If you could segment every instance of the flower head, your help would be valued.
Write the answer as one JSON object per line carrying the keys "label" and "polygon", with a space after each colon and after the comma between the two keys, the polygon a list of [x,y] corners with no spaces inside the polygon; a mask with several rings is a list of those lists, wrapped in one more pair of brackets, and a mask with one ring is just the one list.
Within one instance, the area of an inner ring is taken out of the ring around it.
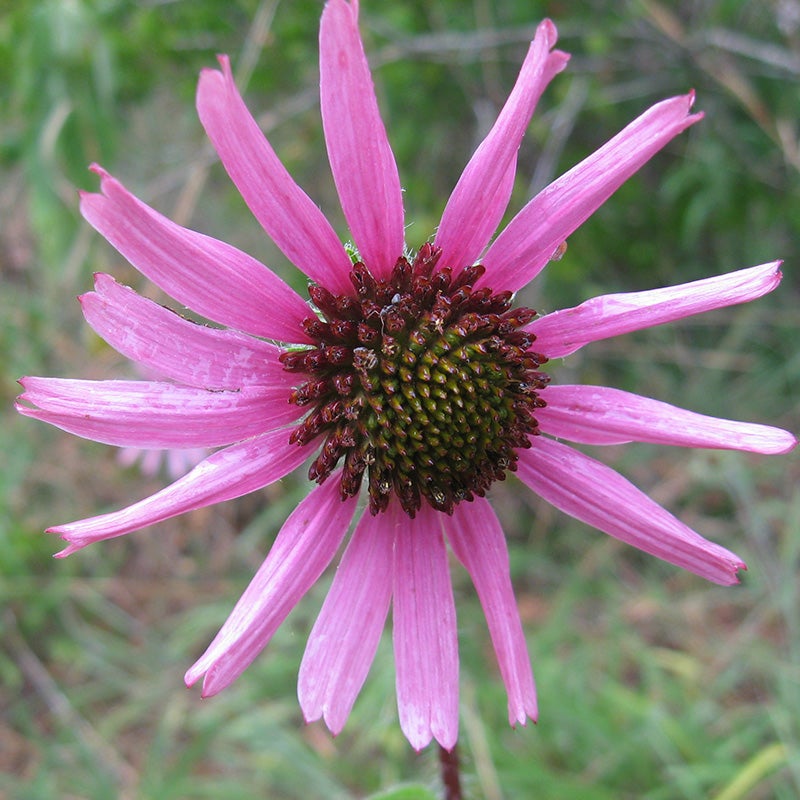
{"label": "flower head", "polygon": [[532,672],[510,581],[507,547],[486,491],[510,471],[557,508],[623,541],[720,584],[733,584],[744,564],[737,556],[689,529],[614,471],[561,441],[600,445],[636,441],[781,454],[796,444],[793,435],[772,427],[705,417],[655,400],[600,386],[551,384],[545,363],[598,340],[757,298],[777,287],[781,277],[777,262],[669,288],[599,297],[543,317],[514,303],[514,293],[541,272],[570,234],[643,164],[680,132],[699,120],[691,94],[658,102],[592,155],[534,197],[493,239],[510,198],[520,142],[542,91],[567,62],[550,20],[540,24],[507,103],[455,186],[432,242],[407,250],[400,178],[379,112],[358,29],[358,2],[327,0],[320,30],[321,111],[330,164],[356,253],[352,258],[316,205],[290,177],[246,108],[235,86],[227,58],[200,76],[197,103],[200,118],[233,182],[271,239],[310,280],[307,302],[266,267],[232,246],[176,225],[143,203],[99,167],[101,193],[81,195],[82,215],[144,275],[176,300],[221,327],[198,326],[100,273],[93,291],[80,298],[86,320],[107,342],[136,363],[165,377],[160,381],[99,381],[23,377],[18,410],[78,435],[126,448],[218,448],[174,484],[124,509],[49,529],[69,542],[61,556],[173,516],[261,489],[310,460],[311,491],[284,523],[269,554],[212,644],[185,675],[189,685],[203,677],[203,695],[213,695],[234,681],[263,649],[284,618],[330,563],[354,520],[358,518],[300,666],[299,699],[307,720],[323,718],[334,733],[341,730],[370,667],[391,605],[401,728],[415,748],[434,738],[447,749],[456,743],[458,718],[458,651],[447,545],[470,574],[482,604],[508,695],[509,722],[523,724],[538,713]]}

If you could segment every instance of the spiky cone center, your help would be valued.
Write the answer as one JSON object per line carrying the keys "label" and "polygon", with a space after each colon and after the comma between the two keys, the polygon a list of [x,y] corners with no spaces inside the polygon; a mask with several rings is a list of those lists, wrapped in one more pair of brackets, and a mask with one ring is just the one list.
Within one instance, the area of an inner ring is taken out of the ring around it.
{"label": "spiky cone center", "polygon": [[309,471],[309,478],[322,484],[341,463],[340,491],[343,499],[356,494],[366,476],[372,514],[385,510],[393,492],[411,518],[424,500],[437,510],[451,514],[457,502],[484,495],[489,486],[516,468],[517,448],[530,447],[528,436],[539,432],[534,411],[545,404],[538,394],[549,378],[537,370],[547,358],[530,350],[535,336],[520,329],[536,315],[530,308],[512,308],[510,292],[495,293],[489,288],[472,288],[485,269],[477,264],[453,276],[451,268],[435,269],[441,251],[426,243],[412,262],[401,256],[387,281],[376,280],[361,261],[355,263],[350,275],[355,294],[334,295],[319,285],[310,286],[310,297],[319,314],[304,320],[303,327],[316,345],[286,352],[280,357],[285,369],[303,376],[303,381],[290,394],[289,402],[311,408],[289,439],[300,446],[319,437],[323,444]]}

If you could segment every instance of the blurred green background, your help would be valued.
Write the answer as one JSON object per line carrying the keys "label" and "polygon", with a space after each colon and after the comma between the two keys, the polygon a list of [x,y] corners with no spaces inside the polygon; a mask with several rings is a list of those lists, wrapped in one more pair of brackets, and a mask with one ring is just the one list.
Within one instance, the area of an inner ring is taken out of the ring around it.
{"label": "blurred green background", "polygon": [[[300,479],[52,561],[58,542],[40,533],[45,527],[121,506],[159,489],[167,479],[120,466],[114,451],[14,415],[15,380],[24,373],[99,378],[134,374],[82,321],[75,295],[91,289],[91,273],[99,270],[157,296],[78,216],[76,188],[97,187],[85,165],[97,160],[153,205],[181,222],[232,242],[303,285],[253,220],[208,146],[192,105],[197,72],[227,51],[248,102],[290,170],[346,236],[325,158],[317,101],[318,0],[150,0],[21,0],[0,13],[0,390],[2,394],[0,502],[0,796],[12,798],[358,798],[406,785],[387,797],[430,798],[440,793],[435,748],[413,754],[397,726],[389,633],[349,722],[336,740],[321,725],[304,726],[295,697],[296,670],[329,577],[296,609],[263,656],[224,694],[206,702],[182,686],[183,672],[208,643],[262,558],[285,516],[306,490]],[[602,293],[674,284],[784,257],[786,277],[778,292],[757,302],[586,348],[557,367],[555,380],[603,383],[648,394],[698,411],[800,429],[798,323],[800,1],[794,0],[705,0],[568,3],[530,0],[362,0],[361,22],[382,109],[404,184],[412,247],[428,238],[461,169],[505,99],[539,18],[551,15],[573,60],[546,92],[522,148],[512,210],[659,99],[695,88],[706,117],[657,156],[570,240],[567,255],[526,291],[524,301],[545,312]],[[467,798],[789,800],[800,795],[799,460],[634,445],[599,453],[697,530],[738,552],[750,565],[742,586],[724,590],[644,556],[556,513],[512,479],[492,490],[509,539],[514,577],[540,694],[540,723],[514,732],[507,725],[505,696],[478,603],[464,571],[454,569],[462,658],[461,749]]]}

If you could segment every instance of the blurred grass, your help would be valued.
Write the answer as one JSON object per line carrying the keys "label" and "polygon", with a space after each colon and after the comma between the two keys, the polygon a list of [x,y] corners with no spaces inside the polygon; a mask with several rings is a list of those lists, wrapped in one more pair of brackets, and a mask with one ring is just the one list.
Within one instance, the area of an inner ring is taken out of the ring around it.
{"label": "blurred grass", "polygon": [[[205,142],[192,102],[197,71],[230,52],[249,103],[292,172],[345,234],[325,159],[315,95],[318,0],[217,2],[23,1],[0,13],[0,227],[2,398],[0,504],[0,795],[16,798],[350,798],[409,782],[408,798],[439,791],[435,752],[411,753],[396,724],[390,639],[385,640],[349,724],[335,741],[320,725],[303,726],[295,695],[296,669],[325,586],[316,587],[245,676],[221,696],[207,701],[182,688],[182,673],[220,625],[304,488],[291,479],[257,497],[198,512],[55,563],[44,527],[131,502],[164,483],[118,467],[112,451],[14,416],[15,379],[24,373],[106,378],[128,368],[83,325],[74,296],[91,287],[91,272],[104,269],[143,289],[133,270],[78,219],[75,187],[94,188],[86,163],[99,161],[160,210],[251,252],[302,285],[248,214]],[[796,119],[800,65],[800,3],[723,0],[568,4],[510,0],[410,0],[387,5],[362,0],[362,27],[406,193],[411,245],[427,239],[460,170],[505,98],[538,19],[553,16],[573,62],[546,92],[522,149],[513,212],[538,188],[589,153],[654,101],[694,87],[707,118],[668,147],[570,239],[568,251],[525,298],[543,311],[578,302],[593,294],[677,283],[783,257],[786,277],[780,291],[756,303],[597,345],[558,366],[558,379],[608,383],[717,415],[781,424],[798,431],[798,149]],[[527,494],[513,478],[493,489],[509,537],[514,575],[540,692],[540,725],[512,732],[482,616],[467,577],[455,569],[462,654],[462,754],[469,797],[790,800],[800,793],[800,633],[798,586],[800,502],[797,457],[768,458],[633,446],[600,453],[696,529],[742,554],[750,568],[740,588],[721,589],[649,559],[565,518]]]}

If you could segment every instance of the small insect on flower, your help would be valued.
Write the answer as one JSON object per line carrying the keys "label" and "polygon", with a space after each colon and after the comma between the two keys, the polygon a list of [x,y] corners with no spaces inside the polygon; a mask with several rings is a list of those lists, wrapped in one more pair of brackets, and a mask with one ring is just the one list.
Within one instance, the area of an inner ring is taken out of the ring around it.
{"label": "small insect on flower", "polygon": [[235,85],[228,59],[201,73],[197,95],[199,117],[228,173],[266,233],[310,282],[307,302],[267,267],[231,245],[179,226],[142,202],[99,166],[100,192],[81,194],[81,214],[145,276],[180,304],[220,327],[194,325],[101,273],[80,301],[88,323],[111,345],[134,362],[165,377],[156,381],[96,381],[25,377],[17,409],[69,432],[123,448],[214,448],[188,475],[124,509],[50,528],[68,543],[59,556],[199,508],[254,492],[279,480],[308,461],[309,492],[285,522],[265,560],[219,633],[186,675],[187,685],[203,679],[203,695],[213,695],[232,683],[261,652],[293,607],[323,573],[354,526],[300,665],[298,696],[306,720],[323,719],[335,734],[342,729],[369,670],[391,606],[399,725],[415,749],[434,739],[450,750],[458,736],[458,643],[447,546],[468,571],[482,605],[508,696],[509,723],[522,724],[538,715],[533,676],[511,583],[506,542],[486,493],[511,472],[553,506],[621,540],[716,583],[733,584],[744,564],[735,554],[702,538],[613,470],[565,442],[602,446],[634,441],[778,454],[796,445],[791,433],[764,425],[712,418],[610,387],[560,384],[545,366],[596,341],[758,298],[779,286],[779,261],[653,291],[602,296],[543,316],[513,302],[514,294],[564,253],[567,238],[632,174],[703,114],[692,113],[693,93],[660,101],[529,202],[495,235],[511,197],[518,149],[541,93],[567,63],[550,20],[540,23],[508,100],[452,191],[433,239],[409,251],[400,179],[380,114],[358,27],[358,2],[328,0],[322,13],[320,36],[320,94],[322,121],[331,169],[354,246],[344,246],[314,201],[291,178],[246,107]]}
{"label": "small insect on flower", "polygon": [[562,241],[556,248],[553,252],[550,258],[550,261],[559,261],[563,258],[566,253],[568,245],[566,241]]}

